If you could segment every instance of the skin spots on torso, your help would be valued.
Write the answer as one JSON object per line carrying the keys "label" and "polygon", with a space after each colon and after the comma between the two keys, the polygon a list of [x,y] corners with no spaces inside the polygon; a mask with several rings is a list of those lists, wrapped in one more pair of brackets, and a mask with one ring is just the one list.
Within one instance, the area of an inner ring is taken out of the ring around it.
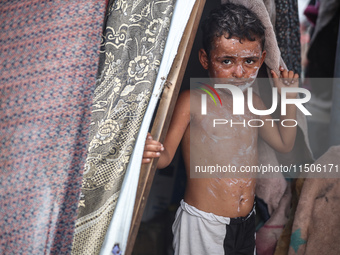
{"label": "skin spots on torso", "polygon": [[[232,116],[232,108],[231,95],[224,92],[219,92],[223,104],[223,108],[215,105],[212,100],[208,100],[207,105],[210,113],[202,117],[199,107],[192,107],[190,126],[185,133],[182,142],[182,151],[192,151],[191,155],[187,154],[184,158],[188,176],[190,176],[190,167],[215,165],[217,164],[221,166],[230,164],[238,168],[243,165],[257,165],[257,128],[245,127],[240,125],[236,125],[231,128],[230,125],[221,125],[213,127],[213,119],[223,117],[228,119],[232,119],[237,122],[254,118],[254,116],[246,106],[245,116]],[[216,213],[214,214],[231,217],[237,217],[241,215],[247,215],[253,206],[255,181],[248,174],[246,178],[232,178],[232,175],[223,173],[216,173],[205,178],[189,178],[186,193],[185,201],[204,211]],[[200,91],[194,89],[191,93],[191,100],[195,100],[200,101]]]}

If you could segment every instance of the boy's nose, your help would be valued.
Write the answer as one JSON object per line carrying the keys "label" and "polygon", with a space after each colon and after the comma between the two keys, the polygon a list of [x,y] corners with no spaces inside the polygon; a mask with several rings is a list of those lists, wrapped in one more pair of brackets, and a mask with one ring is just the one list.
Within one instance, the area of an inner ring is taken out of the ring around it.
{"label": "boy's nose", "polygon": [[242,78],[244,75],[245,71],[242,65],[240,64],[238,65],[236,65],[233,71],[233,77],[238,78]]}

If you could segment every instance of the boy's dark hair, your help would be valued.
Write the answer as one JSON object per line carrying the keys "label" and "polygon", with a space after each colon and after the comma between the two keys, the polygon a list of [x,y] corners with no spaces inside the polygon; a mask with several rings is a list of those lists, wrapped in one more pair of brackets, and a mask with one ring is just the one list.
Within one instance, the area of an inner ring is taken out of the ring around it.
{"label": "boy's dark hair", "polygon": [[265,38],[265,28],[264,26],[255,13],[248,9],[244,6],[230,3],[228,3],[220,6],[222,7],[212,11],[206,20],[202,23],[203,37],[203,47],[207,54],[209,55],[212,45],[213,40],[217,37],[224,35],[228,35],[227,39],[230,39],[232,37],[236,37],[242,40],[247,39],[251,41],[260,40],[262,49],[264,48]]}

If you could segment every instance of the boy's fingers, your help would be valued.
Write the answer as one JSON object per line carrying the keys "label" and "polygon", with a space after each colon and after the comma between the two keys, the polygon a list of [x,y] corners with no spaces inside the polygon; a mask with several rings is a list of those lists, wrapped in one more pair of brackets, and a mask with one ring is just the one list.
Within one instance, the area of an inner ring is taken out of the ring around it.
{"label": "boy's fingers", "polygon": [[274,78],[278,78],[277,73],[276,75],[275,71],[271,70],[272,77]]}
{"label": "boy's fingers", "polygon": [[281,66],[279,67],[280,73],[280,78],[282,78],[282,81],[285,85],[289,82],[285,79],[288,78],[288,73],[286,69],[283,69],[285,68]]}
{"label": "boy's fingers", "polygon": [[293,73],[289,73],[290,78],[290,82],[291,84],[298,83],[299,79],[299,75],[298,74],[293,72],[294,71],[290,71]]}
{"label": "boy's fingers", "polygon": [[284,78],[288,78],[288,71],[287,70],[282,68],[281,70],[280,68],[281,73],[281,77]]}
{"label": "boy's fingers", "polygon": [[288,74],[288,78],[293,79],[294,77],[294,72],[293,71],[289,71]]}
{"label": "boy's fingers", "polygon": [[285,69],[281,66],[280,68],[282,81],[284,85],[287,85],[285,86],[289,85],[289,79],[288,79],[289,77],[288,70]]}
{"label": "boy's fingers", "polygon": [[148,140],[148,138],[145,142],[145,145],[159,145],[160,147],[161,143],[160,142],[153,140]]}
{"label": "boy's fingers", "polygon": [[152,160],[149,158],[143,158],[142,160],[142,164],[148,163]]}
{"label": "boy's fingers", "polygon": [[161,153],[160,152],[144,151],[143,156],[143,158],[153,158],[160,157]]}
{"label": "boy's fingers", "polygon": [[150,133],[148,133],[146,138],[143,155],[142,162],[142,164],[150,163],[152,158],[155,158],[160,157],[161,153],[159,152],[164,151],[164,147],[163,146],[160,142],[153,140],[153,139]]}
{"label": "boy's fingers", "polygon": [[288,74],[288,85],[289,85],[294,83],[293,77],[294,79],[294,72],[293,71],[289,71]]}
{"label": "boy's fingers", "polygon": [[163,151],[164,149],[163,145],[149,144],[147,145],[145,145],[144,150],[145,151],[152,151],[156,152]]}

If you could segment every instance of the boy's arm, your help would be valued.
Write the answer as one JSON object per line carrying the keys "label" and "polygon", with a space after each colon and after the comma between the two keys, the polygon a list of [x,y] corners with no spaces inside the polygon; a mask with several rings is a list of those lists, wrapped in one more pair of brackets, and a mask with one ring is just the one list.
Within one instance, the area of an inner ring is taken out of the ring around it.
{"label": "boy's arm", "polygon": [[[279,152],[285,153],[290,152],[293,148],[295,142],[297,127],[286,127],[281,124],[283,120],[290,119],[296,120],[296,106],[292,104],[287,104],[287,110],[286,115],[281,115],[279,125],[274,121],[266,121],[266,119],[273,119],[269,115],[259,117],[263,120],[264,124],[263,126],[259,128],[259,135],[272,147]],[[280,79],[273,70],[272,75],[274,79],[274,83],[277,88],[280,95],[281,95],[281,87],[298,87],[298,80],[299,76],[292,71],[285,70],[283,67],[280,67],[281,74]],[[297,93],[287,93],[286,98],[297,98]],[[261,99],[258,99],[262,105],[259,107],[265,109],[264,105]]]}
{"label": "boy's arm", "polygon": [[170,164],[179,145],[184,133],[188,126],[190,121],[190,91],[188,90],[181,93],[176,103],[171,122],[167,133],[164,142],[164,147],[160,142],[153,140],[150,134],[148,134],[145,145],[144,150],[142,163],[149,163],[152,158],[160,157],[157,164],[158,169],[164,168]]}

